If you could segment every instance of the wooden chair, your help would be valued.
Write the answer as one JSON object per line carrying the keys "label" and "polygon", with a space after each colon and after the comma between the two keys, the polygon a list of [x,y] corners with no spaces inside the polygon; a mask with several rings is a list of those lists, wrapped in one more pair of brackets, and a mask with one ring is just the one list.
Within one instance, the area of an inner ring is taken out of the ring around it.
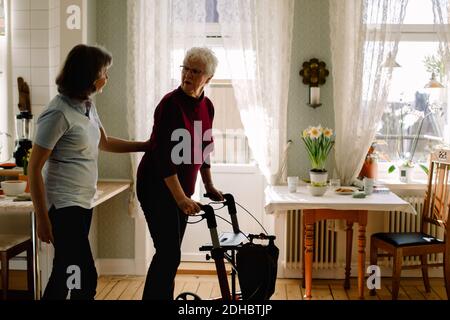
{"label": "wooden chair", "polygon": [[[371,265],[377,265],[377,258],[381,256],[393,256],[392,293],[392,299],[395,300],[398,298],[401,269],[406,269],[421,268],[425,288],[426,292],[430,292],[430,286],[428,274],[428,266],[443,266],[446,290],[448,299],[450,299],[450,246],[448,238],[450,226],[447,222],[450,209],[450,152],[441,150],[436,152],[431,155],[427,190],[421,218],[421,232],[387,233],[376,233],[371,236],[370,249],[370,261]],[[420,256],[421,265],[402,266],[403,256]],[[438,263],[428,264],[427,260],[428,254],[443,253],[444,264]],[[429,227],[435,225],[443,229],[443,239],[439,239],[429,234]],[[387,253],[378,255],[378,248]],[[375,296],[375,289],[372,289],[370,294]]]}
{"label": "wooden chair", "polygon": [[0,248],[1,268],[2,290],[2,299],[6,301],[8,297],[9,277],[9,260],[14,257],[23,252],[26,251],[27,259],[27,281],[28,289],[30,297],[34,297],[34,286],[33,263],[33,248],[32,241],[30,236],[24,235],[20,235],[0,234]]}

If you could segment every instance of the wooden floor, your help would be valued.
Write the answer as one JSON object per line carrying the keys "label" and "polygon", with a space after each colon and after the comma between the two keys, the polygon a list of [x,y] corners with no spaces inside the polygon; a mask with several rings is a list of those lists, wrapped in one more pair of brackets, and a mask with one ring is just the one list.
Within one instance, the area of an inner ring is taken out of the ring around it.
{"label": "wooden floor", "polygon": [[[141,300],[145,278],[141,276],[99,276],[96,299],[99,300]],[[207,299],[221,296],[216,276],[209,274],[177,274],[175,285],[175,297],[181,292],[192,292],[197,294],[203,299]],[[446,300],[447,298],[443,279],[437,278],[431,278],[430,281],[432,289],[430,293],[426,293],[424,289],[423,282],[420,278],[402,278],[400,283],[401,285],[399,296],[399,300]],[[332,280],[314,279],[312,294],[315,300],[358,300],[357,283],[357,278],[351,278],[351,290],[343,290],[343,280]],[[301,279],[278,279],[276,285],[276,290],[271,300],[303,300],[304,289],[301,286]],[[366,300],[391,300],[391,278],[381,278],[382,289],[378,290],[375,297],[369,296],[367,289],[365,293]],[[26,273],[14,271],[11,274],[10,289],[21,290],[26,289]]]}
{"label": "wooden floor", "polygon": [[[101,276],[98,281],[96,300],[140,300],[142,296],[143,287],[145,279],[144,277],[128,276]],[[197,294],[203,299],[207,299],[221,296],[216,277],[211,275],[185,275],[181,274],[176,276],[175,287],[175,297],[181,292],[192,292]],[[447,298],[443,279],[430,279],[432,289],[430,293],[426,293],[421,279],[411,278],[402,278],[399,296],[399,300],[446,300]],[[332,280],[314,279],[312,294],[314,300],[358,300],[357,283],[357,278],[351,280],[351,290],[343,290],[343,280]],[[271,300],[302,300],[304,291],[301,287],[301,279],[278,279],[276,285],[276,290]],[[374,297],[370,296],[367,289],[365,295],[366,300],[391,300],[391,278],[382,278],[382,287]]]}

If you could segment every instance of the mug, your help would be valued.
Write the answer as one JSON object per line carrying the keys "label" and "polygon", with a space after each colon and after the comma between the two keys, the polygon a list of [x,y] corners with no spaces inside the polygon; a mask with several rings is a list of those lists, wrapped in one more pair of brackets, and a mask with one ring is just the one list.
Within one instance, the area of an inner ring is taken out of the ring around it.
{"label": "mug", "polygon": [[364,193],[367,195],[369,195],[373,193],[374,180],[373,178],[369,178],[365,177],[363,180],[364,188]]}
{"label": "mug", "polygon": [[288,187],[288,191],[291,193],[295,193],[297,190],[298,183],[299,179],[298,176],[289,176],[291,177],[287,177]]}

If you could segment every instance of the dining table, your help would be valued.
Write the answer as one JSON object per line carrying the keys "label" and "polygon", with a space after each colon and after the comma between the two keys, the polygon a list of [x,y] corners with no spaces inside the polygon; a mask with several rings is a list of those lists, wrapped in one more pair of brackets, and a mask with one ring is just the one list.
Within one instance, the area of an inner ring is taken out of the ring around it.
{"label": "dining table", "polygon": [[413,214],[418,214],[412,205],[392,192],[373,193],[362,198],[355,198],[351,192],[343,194],[336,192],[336,188],[329,188],[323,196],[312,196],[307,185],[299,185],[294,192],[289,192],[287,185],[280,186],[268,186],[265,190],[265,214],[278,215],[288,214],[294,210],[300,210],[303,217],[303,253],[302,266],[305,290],[304,299],[312,299],[312,271],[314,240],[314,224],[318,221],[332,219],[345,220],[347,225],[346,232],[346,262],[344,288],[348,289],[350,285],[350,272],[353,231],[353,224],[358,222],[358,291],[360,299],[364,299],[365,277],[365,265],[366,229],[369,212],[401,211]]}

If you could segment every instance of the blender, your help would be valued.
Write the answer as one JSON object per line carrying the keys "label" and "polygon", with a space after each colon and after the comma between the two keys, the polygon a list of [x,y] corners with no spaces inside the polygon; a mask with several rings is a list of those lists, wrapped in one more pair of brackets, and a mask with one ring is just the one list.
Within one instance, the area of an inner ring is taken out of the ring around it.
{"label": "blender", "polygon": [[27,83],[22,77],[18,77],[17,80],[19,95],[18,107],[20,113],[16,115],[16,133],[15,150],[13,154],[17,167],[24,167],[24,157],[26,157],[28,152],[32,147],[32,143],[31,139],[33,134],[32,122],[33,116],[31,112],[30,89]]}
{"label": "blender", "polygon": [[24,163],[24,158],[32,147],[32,140],[31,140],[33,133],[33,115],[28,111],[23,111],[16,115],[16,135],[15,150],[13,155],[15,159],[16,165],[19,167],[23,167]]}

